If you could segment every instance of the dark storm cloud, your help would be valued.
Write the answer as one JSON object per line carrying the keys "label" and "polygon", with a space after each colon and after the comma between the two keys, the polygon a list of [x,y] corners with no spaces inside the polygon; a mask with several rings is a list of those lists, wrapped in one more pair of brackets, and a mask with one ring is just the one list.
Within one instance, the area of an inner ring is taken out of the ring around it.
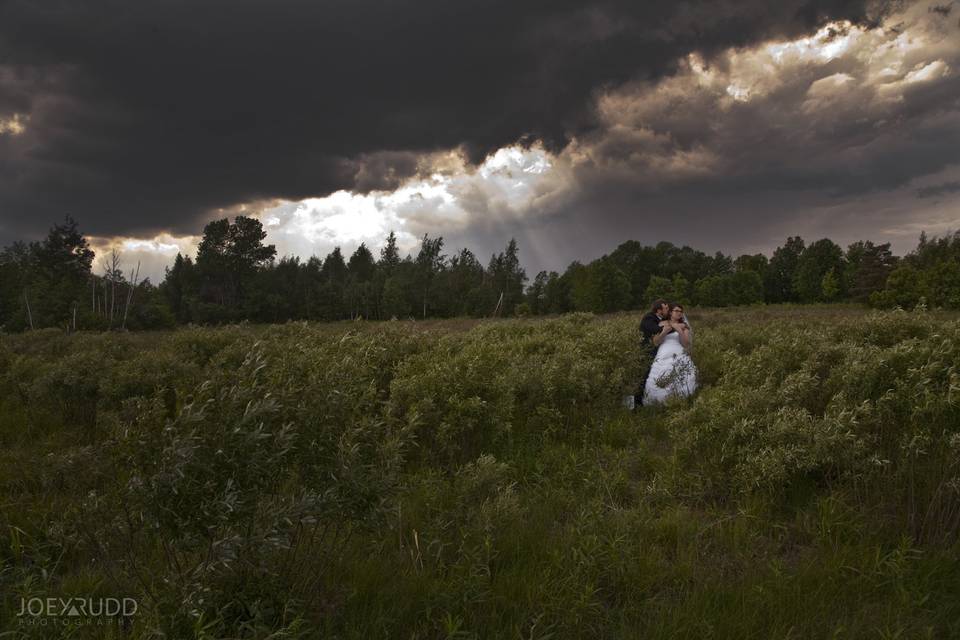
{"label": "dark storm cloud", "polygon": [[549,149],[560,150],[570,134],[582,134],[592,128],[592,99],[598,92],[635,79],[651,80],[673,72],[676,60],[694,49],[708,56],[729,46],[744,46],[761,39],[798,35],[829,19],[868,20],[864,1],[792,0],[781,2],[510,2],[232,1],[89,2],[0,0],[0,119],[22,114],[26,129],[21,135],[0,134],[0,242],[40,233],[68,212],[91,234],[195,233],[213,210],[242,202],[323,195],[341,188],[364,190],[394,186],[418,169],[413,153],[461,146],[475,162],[491,150],[518,140],[543,140]]}
{"label": "dark storm cloud", "polygon": [[916,189],[916,196],[919,198],[932,198],[948,194],[956,193],[960,193],[960,181],[951,181],[943,183]]}
{"label": "dark storm cloud", "polygon": [[[906,51],[897,41],[896,32],[872,30],[822,35],[816,42],[775,52],[761,49],[731,52],[703,66],[696,63],[662,81],[632,83],[611,92],[598,103],[603,126],[581,139],[590,156],[577,170],[577,181],[584,190],[634,199],[667,193],[711,195],[750,194],[776,190],[788,194],[816,192],[822,200],[899,188],[921,177],[934,174],[960,162],[960,50],[952,24],[944,36],[942,16],[929,23],[915,24]],[[824,56],[825,45],[838,44],[835,57]]]}
{"label": "dark storm cloud", "polygon": [[770,251],[790,235],[800,234],[811,240],[829,236],[842,244],[859,239],[894,242],[900,253],[912,249],[921,230],[940,234],[960,226],[960,207],[956,176],[960,168],[960,46],[955,25],[919,4],[893,18],[900,30],[848,28],[794,42],[725,52],[708,61],[693,60],[669,77],[623,85],[602,94],[597,101],[598,126],[559,156],[576,188],[564,198],[553,199],[547,212],[534,206],[522,217],[475,216],[451,241],[465,243],[476,237],[486,249],[497,248],[510,233],[526,240],[533,268],[560,268],[571,260],[598,257],[630,237],[652,245],[661,240],[732,253]]}

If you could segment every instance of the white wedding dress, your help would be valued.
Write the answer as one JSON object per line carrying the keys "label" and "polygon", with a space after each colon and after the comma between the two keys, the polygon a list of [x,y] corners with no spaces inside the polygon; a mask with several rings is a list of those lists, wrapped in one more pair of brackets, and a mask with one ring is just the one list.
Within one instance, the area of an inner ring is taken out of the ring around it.
{"label": "white wedding dress", "polygon": [[643,404],[647,405],[663,403],[670,397],[687,397],[693,394],[697,387],[697,371],[689,355],[681,343],[678,333],[672,332],[665,336],[658,349],[645,384],[643,396]]}

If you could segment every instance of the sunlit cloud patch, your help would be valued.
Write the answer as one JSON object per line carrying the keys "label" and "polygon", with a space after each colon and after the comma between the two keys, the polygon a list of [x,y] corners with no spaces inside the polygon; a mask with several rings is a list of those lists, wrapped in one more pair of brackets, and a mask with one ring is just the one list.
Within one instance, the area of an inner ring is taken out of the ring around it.
{"label": "sunlit cloud patch", "polygon": [[413,252],[425,233],[434,237],[465,229],[479,217],[491,216],[519,218],[535,210],[538,202],[563,188],[554,164],[556,159],[539,145],[527,149],[517,146],[503,148],[491,155],[480,166],[470,167],[460,154],[446,154],[432,166],[424,166],[425,174],[409,180],[393,191],[373,191],[363,194],[338,191],[326,197],[283,203],[265,210],[257,215],[268,234],[267,242],[275,244],[279,255],[293,255],[305,258],[314,255],[322,257],[338,246],[347,256],[362,243],[372,250],[381,247],[386,236],[392,231],[396,234],[401,251]]}
{"label": "sunlit cloud patch", "polygon": [[163,281],[166,267],[171,266],[178,253],[191,258],[195,258],[197,247],[201,238],[197,236],[175,236],[163,233],[151,238],[141,238],[88,236],[88,242],[96,254],[93,270],[94,274],[103,276],[111,255],[115,250],[120,259],[120,266],[125,278],[130,279],[130,272],[136,273],[137,264],[140,264],[139,275],[140,282],[147,278],[155,285]]}
{"label": "sunlit cloud patch", "polygon": [[16,136],[26,132],[26,125],[28,118],[22,114],[16,113],[6,117],[0,115],[0,135],[7,135]]}

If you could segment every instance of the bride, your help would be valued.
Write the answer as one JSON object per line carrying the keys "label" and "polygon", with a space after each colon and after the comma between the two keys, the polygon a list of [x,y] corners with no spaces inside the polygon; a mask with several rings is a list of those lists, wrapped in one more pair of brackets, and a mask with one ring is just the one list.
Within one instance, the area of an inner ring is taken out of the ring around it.
{"label": "bride", "polygon": [[692,345],[692,331],[684,313],[683,305],[675,303],[669,305],[668,318],[660,322],[661,332],[653,337],[653,343],[659,347],[646,381],[642,401],[644,405],[663,403],[670,397],[687,397],[693,394],[697,387],[697,371],[688,353]]}

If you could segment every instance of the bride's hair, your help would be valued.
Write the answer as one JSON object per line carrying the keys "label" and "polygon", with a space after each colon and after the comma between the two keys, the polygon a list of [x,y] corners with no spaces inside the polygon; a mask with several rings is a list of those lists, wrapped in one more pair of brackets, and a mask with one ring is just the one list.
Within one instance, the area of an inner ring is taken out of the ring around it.
{"label": "bride's hair", "polygon": [[682,319],[683,323],[687,325],[690,330],[690,334],[692,338],[693,331],[685,312],[684,306],[680,303],[675,302],[673,303],[669,303],[668,318],[674,309],[679,308],[683,315]]}

